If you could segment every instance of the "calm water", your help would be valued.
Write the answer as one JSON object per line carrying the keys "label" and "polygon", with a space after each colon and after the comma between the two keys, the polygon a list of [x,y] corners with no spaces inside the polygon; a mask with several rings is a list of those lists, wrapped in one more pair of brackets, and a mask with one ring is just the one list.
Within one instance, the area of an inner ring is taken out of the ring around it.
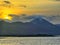
{"label": "calm water", "polygon": [[60,45],[60,37],[1,37],[0,41],[0,45]]}

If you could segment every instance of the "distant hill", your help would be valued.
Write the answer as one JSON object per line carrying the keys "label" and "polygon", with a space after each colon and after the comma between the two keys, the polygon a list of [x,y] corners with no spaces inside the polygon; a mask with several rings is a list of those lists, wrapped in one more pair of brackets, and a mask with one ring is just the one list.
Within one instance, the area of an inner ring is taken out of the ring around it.
{"label": "distant hill", "polygon": [[51,35],[60,35],[60,29],[58,28],[54,25],[42,18],[35,18],[33,21],[25,23],[20,22],[16,22],[10,23],[4,21],[0,21],[0,35],[36,35],[40,34],[40,35],[44,34]]}

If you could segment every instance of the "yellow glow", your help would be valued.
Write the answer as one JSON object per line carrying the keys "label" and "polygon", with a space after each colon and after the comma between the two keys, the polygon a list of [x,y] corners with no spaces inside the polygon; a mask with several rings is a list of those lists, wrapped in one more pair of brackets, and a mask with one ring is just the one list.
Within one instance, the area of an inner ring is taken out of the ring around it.
{"label": "yellow glow", "polygon": [[[23,14],[27,14],[28,15],[38,13],[43,14],[47,15],[46,16],[50,14],[50,15],[54,14],[54,15],[58,13],[60,14],[60,2],[59,2],[52,0],[6,0],[10,2],[10,4],[4,3],[4,0],[0,0],[0,19],[8,19],[8,16],[10,20],[11,16],[8,15],[11,14],[17,14],[18,15]],[[24,7],[25,6],[27,7]]]}
{"label": "yellow glow", "polygon": [[4,17],[5,20],[12,20],[12,17],[8,16]]}
{"label": "yellow glow", "polygon": [[1,19],[5,20],[3,19],[12,20],[12,16],[8,16],[11,14],[17,14],[17,15],[22,13],[23,10],[16,8],[13,7],[13,8],[6,7],[8,8],[4,7],[2,9],[1,7],[0,14],[0,19]]}
{"label": "yellow glow", "polygon": [[8,15],[12,13],[13,12],[9,9],[4,9],[1,11],[0,18],[6,20],[4,19],[11,20],[12,20],[12,17]]}

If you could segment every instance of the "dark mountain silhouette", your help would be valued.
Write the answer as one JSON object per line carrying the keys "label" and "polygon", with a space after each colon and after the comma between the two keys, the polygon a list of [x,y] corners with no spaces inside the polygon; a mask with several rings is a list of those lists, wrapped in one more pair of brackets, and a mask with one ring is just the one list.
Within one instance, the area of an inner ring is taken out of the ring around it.
{"label": "dark mountain silhouette", "polygon": [[56,24],[56,26],[60,27],[60,24]]}
{"label": "dark mountain silhouette", "polygon": [[44,19],[40,18],[35,18],[33,21],[25,23],[20,22],[16,22],[10,23],[4,21],[0,21],[0,35],[44,35],[42,34],[51,35],[60,35],[60,31],[59,28],[58,28],[54,25]]}
{"label": "dark mountain silhouette", "polygon": [[57,26],[60,30],[60,24],[55,24],[55,26]]}

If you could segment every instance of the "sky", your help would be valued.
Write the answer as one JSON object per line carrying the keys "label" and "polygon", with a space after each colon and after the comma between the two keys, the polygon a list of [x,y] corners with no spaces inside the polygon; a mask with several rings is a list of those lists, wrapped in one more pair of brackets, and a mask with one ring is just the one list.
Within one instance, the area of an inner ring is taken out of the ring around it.
{"label": "sky", "polygon": [[[12,14],[17,14],[15,15],[27,14],[29,17],[29,15],[38,14],[42,14],[44,16],[49,16],[47,17],[54,15],[55,16],[60,15],[60,0],[0,0],[0,19],[8,19],[8,17],[10,21],[12,18],[12,17],[7,15]],[[4,1],[6,1],[10,2],[8,3]]]}
{"label": "sky", "polygon": [[[49,14],[52,15],[52,14],[55,14],[56,15],[56,14],[60,14],[60,1],[59,0],[6,0],[10,2],[11,8],[10,8],[11,10],[14,10],[13,13],[18,13],[19,14],[20,13],[21,14],[21,13],[34,14],[36,13],[46,14],[46,15],[49,15]],[[0,0],[1,4],[4,4],[4,2],[5,0]],[[6,3],[5,5],[7,5]],[[5,6],[2,6],[5,7]],[[24,7],[24,6],[26,6]],[[2,2],[3,2],[3,3]],[[0,6],[1,7],[1,6]],[[8,8],[9,9],[9,8]],[[14,9],[13,9],[14,8]]]}

